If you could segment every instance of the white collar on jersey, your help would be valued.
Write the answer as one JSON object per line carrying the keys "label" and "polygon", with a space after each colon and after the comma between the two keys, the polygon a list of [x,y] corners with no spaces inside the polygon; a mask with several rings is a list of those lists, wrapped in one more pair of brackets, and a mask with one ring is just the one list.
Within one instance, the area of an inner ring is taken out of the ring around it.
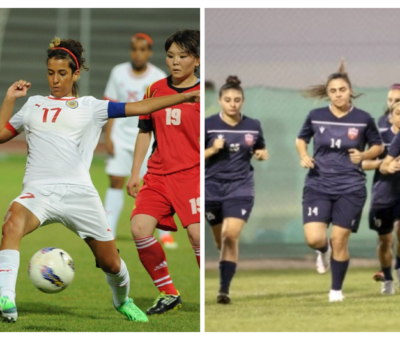
{"label": "white collar on jersey", "polygon": [[51,95],[48,96],[49,99],[58,100],[74,100],[78,98],[76,97],[66,97],[58,98]]}
{"label": "white collar on jersey", "polygon": [[[346,112],[343,116],[347,115],[349,113],[353,110],[354,106],[352,104],[348,112]],[[332,112],[332,105],[333,104],[329,103],[329,108]]]}

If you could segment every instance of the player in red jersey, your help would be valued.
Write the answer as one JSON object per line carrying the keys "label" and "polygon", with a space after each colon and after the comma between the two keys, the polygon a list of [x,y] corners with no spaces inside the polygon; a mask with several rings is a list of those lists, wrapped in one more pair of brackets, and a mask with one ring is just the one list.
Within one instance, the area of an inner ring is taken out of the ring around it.
{"label": "player in red jersey", "polygon": [[[131,176],[127,184],[128,194],[136,198],[135,206],[131,218],[131,229],[141,262],[152,278],[160,293],[153,306],[146,311],[148,315],[165,313],[170,310],[180,308],[182,304],[181,298],[170,277],[164,251],[153,235],[156,228],[174,231],[178,230],[172,216],[176,213],[187,232],[199,265],[200,265],[200,155],[200,104],[196,103],[192,105],[175,105],[152,113],[139,120],[139,133],[136,142]],[[171,94],[184,93],[200,89],[200,82],[194,72],[200,63],[200,32],[196,30],[179,30],[167,39],[165,45],[166,59],[171,75],[152,84],[147,90],[145,98],[165,96]],[[148,161],[148,171],[144,178],[144,183],[139,192],[140,180],[139,172],[149,145],[152,131],[156,141],[152,155]]]}

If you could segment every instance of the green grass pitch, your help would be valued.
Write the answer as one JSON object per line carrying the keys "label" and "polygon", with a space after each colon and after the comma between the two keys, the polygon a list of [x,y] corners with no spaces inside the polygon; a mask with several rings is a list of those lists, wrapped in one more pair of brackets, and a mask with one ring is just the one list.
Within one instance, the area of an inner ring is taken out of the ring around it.
{"label": "green grass pitch", "polygon": [[[130,322],[113,309],[111,292],[102,271],[96,268],[94,258],[89,248],[83,240],[60,224],[52,224],[39,229],[24,238],[20,247],[21,258],[16,293],[16,299],[19,316],[16,324],[0,323],[0,332],[154,332],[200,332],[200,279],[199,270],[194,253],[188,240],[187,233],[181,228],[174,235],[179,245],[178,249],[166,251],[167,259],[171,276],[182,297],[183,306],[180,310],[170,312],[164,315],[149,317],[149,323],[140,323]],[[37,250],[50,246],[62,248],[72,256],[76,271],[74,281],[66,290],[58,294],[45,294],[34,288],[28,276],[28,264],[31,257]],[[134,200],[126,195],[125,203],[118,227],[117,243],[121,256],[127,264],[131,280],[130,295],[141,309],[145,310],[152,305],[158,293],[150,277],[140,263],[135,246],[130,233],[130,215]],[[21,193],[26,156],[14,155],[4,156],[0,157],[0,217],[3,218],[9,203]],[[108,186],[108,177],[104,171],[104,158],[95,156],[91,169],[92,180],[102,199]]]}
{"label": "green grass pitch", "polygon": [[398,332],[400,328],[399,324],[400,312],[400,292],[396,281],[396,294],[391,296],[384,296],[380,294],[380,284],[373,281],[372,276],[377,268],[352,268],[350,263],[350,268],[347,274],[343,290],[346,299],[342,302],[328,303],[328,295],[330,284],[330,273],[322,275],[318,274],[312,269],[291,269],[254,271],[238,270],[233,280],[230,293],[232,305],[217,305],[216,300],[216,294],[218,290],[218,272],[214,270],[207,270],[205,274],[205,332],[212,332],[316,332]]}

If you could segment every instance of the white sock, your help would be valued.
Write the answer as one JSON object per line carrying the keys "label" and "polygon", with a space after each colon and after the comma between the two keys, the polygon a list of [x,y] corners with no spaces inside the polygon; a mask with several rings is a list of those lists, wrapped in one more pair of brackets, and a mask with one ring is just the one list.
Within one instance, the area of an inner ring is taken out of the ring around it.
{"label": "white sock", "polygon": [[163,237],[163,235],[170,234],[170,231],[160,230],[162,229],[157,229],[158,231],[159,240],[160,239]]}
{"label": "white sock", "polygon": [[0,296],[2,297],[6,296],[15,303],[15,297],[16,295],[15,290],[18,272],[20,261],[20,255],[19,251],[15,250],[2,250],[0,253]]}
{"label": "white sock", "polygon": [[124,193],[122,189],[118,189],[108,188],[106,192],[105,201],[104,206],[105,204],[105,209],[110,227],[115,239],[117,228],[118,222],[124,203]]}
{"label": "white sock", "polygon": [[114,274],[106,273],[106,279],[111,289],[113,296],[114,306],[118,307],[124,303],[128,299],[128,295],[130,287],[130,280],[129,273],[125,264],[121,258],[121,269],[118,274]]}

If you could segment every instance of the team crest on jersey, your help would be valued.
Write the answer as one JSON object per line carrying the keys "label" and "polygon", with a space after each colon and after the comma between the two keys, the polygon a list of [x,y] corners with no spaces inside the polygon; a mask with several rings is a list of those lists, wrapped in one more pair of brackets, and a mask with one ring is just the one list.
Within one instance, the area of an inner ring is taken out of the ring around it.
{"label": "team crest on jersey", "polygon": [[77,108],[79,104],[78,103],[76,100],[69,100],[71,101],[66,101],[66,105],[70,108],[73,109]]}
{"label": "team crest on jersey", "polygon": [[253,145],[254,143],[254,136],[251,134],[245,134],[245,143],[248,145]]}
{"label": "team crest on jersey", "polygon": [[353,140],[357,138],[358,136],[359,130],[356,128],[349,128],[348,131],[348,135],[349,139]]}

